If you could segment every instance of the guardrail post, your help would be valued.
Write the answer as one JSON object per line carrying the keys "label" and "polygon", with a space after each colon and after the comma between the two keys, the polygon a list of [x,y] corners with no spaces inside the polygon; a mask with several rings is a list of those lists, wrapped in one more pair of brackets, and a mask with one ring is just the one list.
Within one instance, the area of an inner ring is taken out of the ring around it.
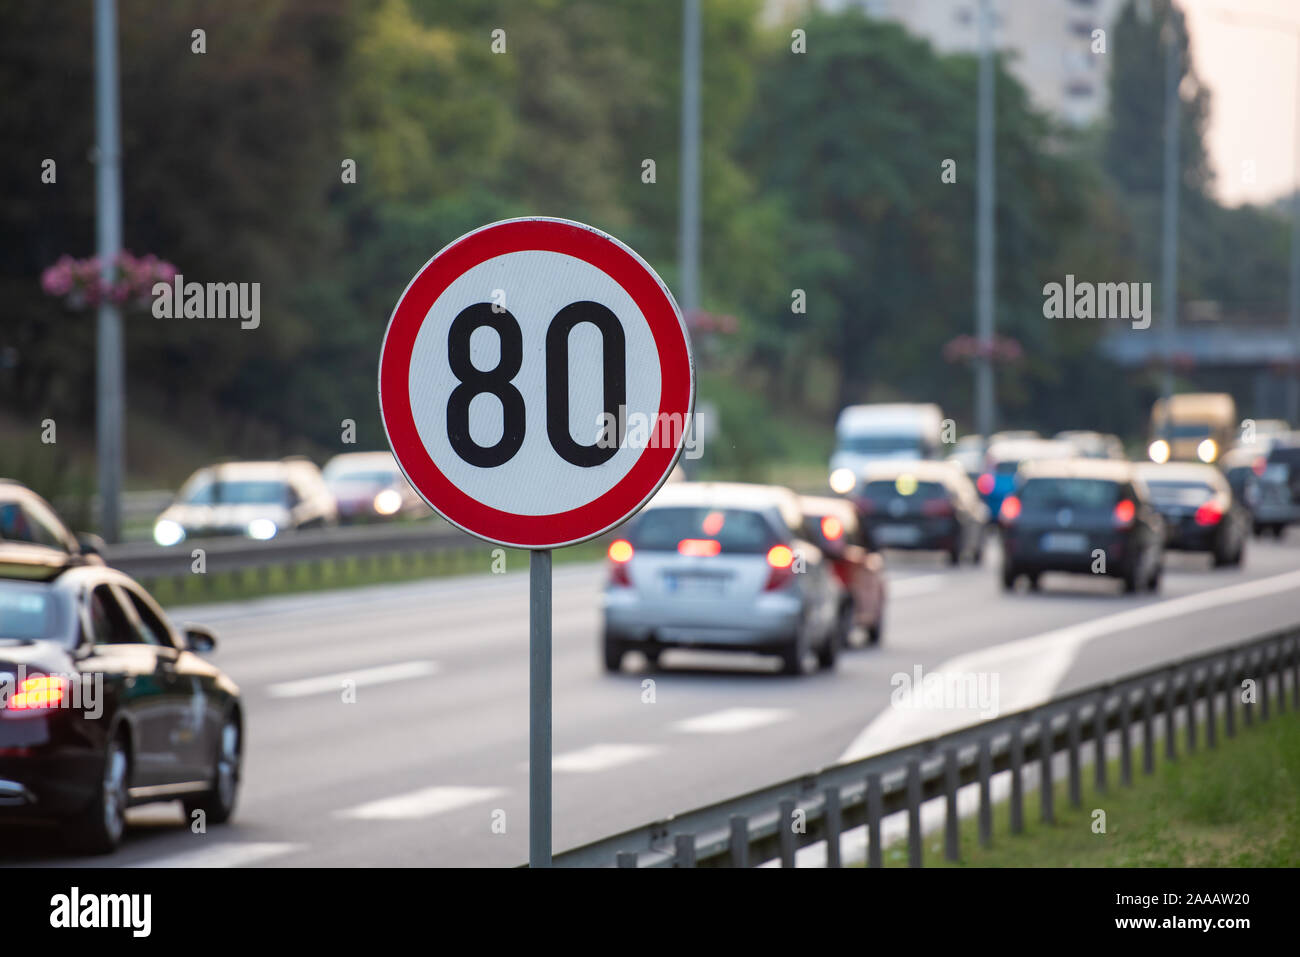
{"label": "guardrail post", "polygon": [[747,868],[749,859],[748,821],[744,815],[731,815],[730,820],[730,856],[732,866],[738,868]]}
{"label": "guardrail post", "polygon": [[636,852],[628,851],[619,851],[616,856],[617,867],[622,868],[636,868],[638,865],[638,856]]}
{"label": "guardrail post", "polygon": [[990,740],[986,737],[980,739],[978,753],[978,771],[979,793],[978,828],[980,846],[988,847],[991,843],[992,831],[992,812],[991,791],[992,761]]}
{"label": "guardrail post", "polygon": [[1286,694],[1287,647],[1284,641],[1279,640],[1275,647],[1274,664],[1274,671],[1276,675],[1277,689],[1277,709],[1279,716],[1287,712]]}
{"label": "guardrail post", "polygon": [[1094,757],[1094,787],[1099,792],[1105,792],[1108,788],[1106,708],[1105,707],[1106,699],[1104,693],[1096,701],[1093,719]]}
{"label": "guardrail post", "polygon": [[1225,660],[1223,676],[1225,723],[1226,737],[1230,739],[1235,737],[1236,733],[1235,680],[1235,671],[1231,654]]}
{"label": "guardrail post", "polygon": [[1072,807],[1081,807],[1080,741],[1081,737],[1079,716],[1077,708],[1072,708],[1068,716],[1067,734],[1068,738],[1068,775],[1069,799]]}
{"label": "guardrail post", "polygon": [[1044,717],[1039,721],[1038,738],[1040,773],[1040,815],[1043,822],[1050,824],[1054,822],[1054,785],[1052,771],[1052,734],[1050,718]]}
{"label": "guardrail post", "polygon": [[1165,750],[1166,758],[1171,761],[1176,760],[1175,706],[1176,694],[1175,683],[1176,669],[1170,668],[1166,676],[1165,686],[1163,722],[1165,735]]}
{"label": "guardrail post", "polygon": [[[1255,656],[1247,651],[1243,656],[1243,677],[1254,680],[1256,684],[1254,699],[1258,700],[1258,671],[1255,660]],[[1256,705],[1254,701],[1243,701],[1243,708],[1244,724],[1249,727],[1254,725]]]}
{"label": "guardrail post", "polygon": [[1132,786],[1132,773],[1131,696],[1127,689],[1121,693],[1119,700],[1120,765],[1121,783],[1124,787]]}
{"label": "guardrail post", "polygon": [[1154,757],[1153,682],[1150,678],[1143,683],[1142,694],[1143,722],[1143,774],[1152,774],[1154,769]]}
{"label": "guardrail post", "polygon": [[1269,688],[1272,666],[1270,648],[1266,647],[1259,650],[1257,654],[1260,713],[1261,723],[1270,719],[1270,693]]}
{"label": "guardrail post", "polygon": [[1218,718],[1217,709],[1217,699],[1218,691],[1214,663],[1207,664],[1205,675],[1205,691],[1207,722],[1206,735],[1207,747],[1211,749],[1216,748],[1218,739],[1217,722]]}
{"label": "guardrail post", "polygon": [[954,747],[948,747],[944,754],[944,769],[946,812],[945,825],[945,858],[950,861],[960,860],[960,847],[959,822],[957,802],[958,786],[958,774],[957,753]]}
{"label": "guardrail post", "polygon": [[1290,643],[1290,659],[1292,675],[1292,709],[1300,712],[1300,640],[1293,636]]}
{"label": "guardrail post", "polygon": [[906,792],[908,824],[909,867],[918,868],[922,866],[922,838],[920,818],[921,792],[920,761],[914,758],[907,762],[906,779]]}
{"label": "guardrail post", "polygon": [[779,823],[778,830],[781,866],[785,868],[793,868],[795,864],[795,844],[793,828],[793,819],[796,808],[795,800],[787,798],[779,801]]}
{"label": "guardrail post", "polygon": [[1200,678],[1200,671],[1194,667],[1187,669],[1186,692],[1187,740],[1187,750],[1189,755],[1196,751],[1198,742],[1197,723],[1197,706],[1199,698]]}
{"label": "guardrail post", "polygon": [[1023,817],[1023,751],[1022,722],[1017,718],[1012,727],[1009,745],[1009,756],[1011,775],[1010,822],[1010,830],[1012,834],[1021,834],[1024,826]]}
{"label": "guardrail post", "polygon": [[867,867],[878,868],[882,866],[881,828],[882,808],[883,801],[881,775],[875,771],[866,776],[866,810],[868,843],[867,852]]}
{"label": "guardrail post", "polygon": [[680,834],[675,837],[674,845],[675,849],[674,866],[680,868],[692,868],[696,867],[695,844],[695,838],[693,834]]}
{"label": "guardrail post", "polygon": [[842,821],[840,792],[837,786],[827,787],[824,794],[824,817],[826,824],[827,866],[831,868],[842,868],[841,851],[841,841]]}

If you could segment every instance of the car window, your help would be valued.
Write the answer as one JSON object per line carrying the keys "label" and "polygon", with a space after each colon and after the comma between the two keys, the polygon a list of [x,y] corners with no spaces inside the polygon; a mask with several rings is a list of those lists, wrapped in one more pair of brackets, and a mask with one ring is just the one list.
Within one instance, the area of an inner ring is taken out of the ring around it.
{"label": "car window", "polygon": [[631,530],[630,538],[635,549],[675,551],[683,539],[711,539],[720,542],[722,552],[741,553],[765,553],[777,540],[773,527],[762,513],[755,510],[700,507],[662,507],[644,511]]}
{"label": "car window", "polygon": [[36,544],[66,550],[67,546],[61,531],[51,515],[46,515],[45,510],[29,507],[26,503],[14,502],[0,503],[0,540]]}
{"label": "car window", "polygon": [[96,646],[104,645],[131,644],[142,643],[142,638],[125,612],[111,586],[105,584],[95,588],[89,597],[88,612],[93,641]]}
{"label": "car window", "polygon": [[1110,508],[1119,500],[1121,491],[1127,491],[1127,497],[1132,497],[1132,489],[1127,487],[1123,489],[1116,482],[1108,480],[1072,478],[1039,478],[1026,481],[1019,495],[1023,507],[1056,508],[1066,507],[1081,508]]}
{"label": "car window", "polygon": [[130,586],[122,586],[121,590],[127,597],[138,619],[137,629],[146,643],[165,647],[173,645],[168,628],[162,621],[160,616],[143,597],[140,593]]}
{"label": "car window", "polygon": [[75,634],[75,629],[67,628],[68,620],[66,602],[54,588],[47,584],[0,580],[0,638],[27,640],[56,640],[66,643],[68,638]]}

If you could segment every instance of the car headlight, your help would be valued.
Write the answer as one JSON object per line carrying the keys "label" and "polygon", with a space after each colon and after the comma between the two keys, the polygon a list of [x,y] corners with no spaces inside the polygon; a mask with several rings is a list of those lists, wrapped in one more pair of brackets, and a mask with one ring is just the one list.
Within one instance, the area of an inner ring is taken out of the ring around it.
{"label": "car headlight", "polygon": [[847,468],[840,468],[833,471],[829,478],[829,483],[832,490],[838,494],[845,495],[852,491],[856,485],[856,477],[853,471]]}
{"label": "car headlight", "polygon": [[1212,463],[1216,459],[1218,452],[1218,447],[1214,440],[1208,438],[1199,443],[1197,450],[1197,455],[1200,460],[1205,463]]}
{"label": "car headlight", "polygon": [[393,489],[386,489],[379,492],[375,497],[373,503],[374,510],[381,515],[393,515],[400,509],[402,502],[401,494]]}
{"label": "car headlight", "polygon": [[155,525],[153,535],[157,544],[165,547],[174,545],[185,539],[185,529],[178,523],[169,519],[161,519]]}
{"label": "car headlight", "polygon": [[250,521],[247,527],[247,533],[249,537],[259,540],[268,540],[274,537],[277,533],[278,529],[275,523],[269,519],[260,518]]}
{"label": "car headlight", "polygon": [[1152,461],[1159,464],[1163,464],[1169,461],[1171,451],[1169,443],[1163,439],[1157,439],[1151,443],[1148,449],[1148,455]]}

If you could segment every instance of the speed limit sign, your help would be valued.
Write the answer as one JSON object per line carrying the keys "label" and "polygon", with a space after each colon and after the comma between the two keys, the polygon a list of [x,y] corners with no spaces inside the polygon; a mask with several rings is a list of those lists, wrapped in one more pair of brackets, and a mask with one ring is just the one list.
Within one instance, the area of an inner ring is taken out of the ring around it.
{"label": "speed limit sign", "polygon": [[451,523],[495,544],[538,550],[578,543],[607,531],[635,513],[656,491],[675,465],[693,412],[695,381],[688,333],[672,296],[652,268],[625,244],[590,226],[560,219],[530,218],[497,222],[464,235],[440,251],[416,274],[395,306],[380,353],[379,404],[390,445],[407,479],[431,507]]}

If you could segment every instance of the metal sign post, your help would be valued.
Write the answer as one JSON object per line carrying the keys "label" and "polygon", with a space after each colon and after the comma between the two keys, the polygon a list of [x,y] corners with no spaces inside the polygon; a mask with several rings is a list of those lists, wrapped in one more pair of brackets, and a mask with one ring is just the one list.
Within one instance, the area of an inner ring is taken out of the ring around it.
{"label": "metal sign post", "polygon": [[[566,220],[532,217],[490,224],[459,238],[430,259],[411,281],[394,308],[379,356],[379,403],[385,431],[401,471],[420,496],[449,523],[492,544],[529,550],[529,829],[529,866],[552,866],[552,550],[599,537],[631,517],[654,495],[677,463],[694,413],[695,377],[689,337],[678,306],[654,270],[630,248],[598,229]],[[581,381],[571,381],[570,368],[585,370]]]}
{"label": "metal sign post", "polygon": [[530,725],[529,738],[529,867],[552,867],[552,552],[548,549],[530,550],[529,571],[530,602],[529,625],[530,691],[529,696]]}

